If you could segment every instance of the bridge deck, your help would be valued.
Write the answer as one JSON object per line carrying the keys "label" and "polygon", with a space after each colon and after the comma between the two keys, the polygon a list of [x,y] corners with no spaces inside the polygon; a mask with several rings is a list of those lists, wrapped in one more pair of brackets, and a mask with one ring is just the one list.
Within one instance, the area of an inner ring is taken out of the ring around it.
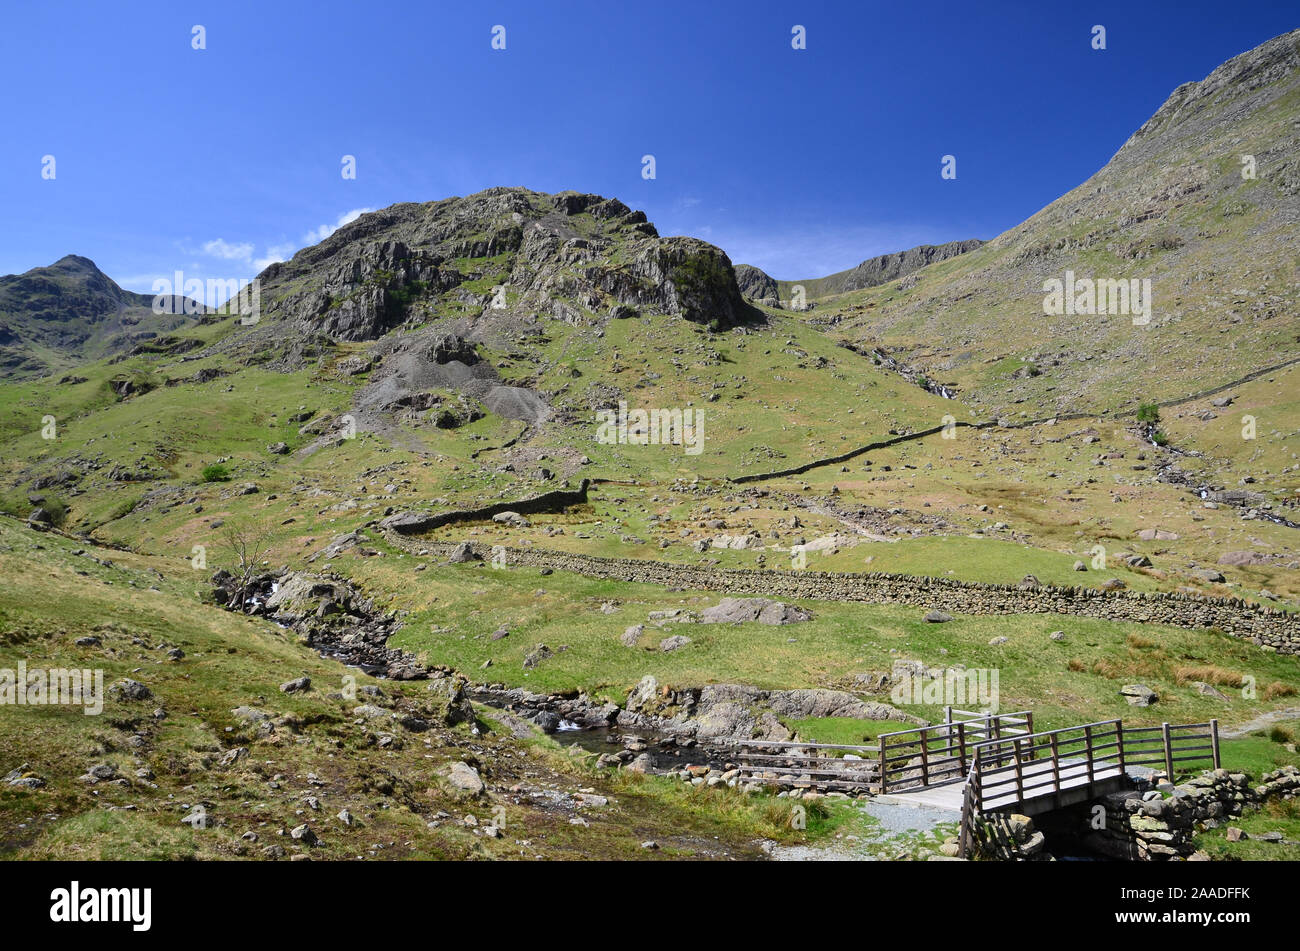
{"label": "bridge deck", "polygon": [[[1073,801],[1107,793],[1128,779],[1118,765],[1099,761],[1094,763],[1093,777],[1089,779],[1087,760],[1071,759],[1059,762],[1059,782],[1052,782],[1057,768],[1051,760],[1025,762],[1022,766],[1023,785],[1028,788],[1042,784],[1040,792],[1029,788],[1023,801],[1012,788],[1001,794],[987,798],[982,804],[983,812],[1011,808],[1031,813],[1061,805],[1062,797]],[[967,783],[963,781],[890,792],[887,798],[893,801],[934,807],[960,812]],[[1077,791],[1078,796],[1070,796],[1070,791]]]}

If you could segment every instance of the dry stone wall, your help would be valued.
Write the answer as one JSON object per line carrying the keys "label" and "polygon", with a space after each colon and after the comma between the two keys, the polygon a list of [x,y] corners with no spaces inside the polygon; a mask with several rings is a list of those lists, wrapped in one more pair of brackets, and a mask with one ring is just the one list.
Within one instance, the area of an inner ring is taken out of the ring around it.
{"label": "dry stone wall", "polygon": [[[997,585],[885,573],[838,573],[785,570],[732,569],[645,560],[605,558],[545,549],[505,547],[506,565],[516,567],[547,568],[597,578],[670,587],[793,599],[900,604],[977,615],[1061,614],[1137,623],[1157,623],[1192,629],[1215,629],[1232,636],[1249,639],[1264,648],[1290,654],[1300,653],[1300,616],[1239,600],[1174,593],[1144,593],[1069,586]],[[447,557],[455,545],[415,538],[389,531],[389,537],[402,548]],[[476,556],[491,558],[491,546],[470,544]]]}

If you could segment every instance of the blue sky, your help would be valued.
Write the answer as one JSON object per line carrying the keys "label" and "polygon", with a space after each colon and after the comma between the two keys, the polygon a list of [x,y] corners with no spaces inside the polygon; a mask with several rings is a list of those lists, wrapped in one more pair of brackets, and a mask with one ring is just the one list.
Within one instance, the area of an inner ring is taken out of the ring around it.
{"label": "blue sky", "polygon": [[[101,2],[47,2],[8,6],[0,38],[0,87],[7,91],[0,146],[0,273],[20,272],[74,252],[90,257],[122,285],[148,292],[155,276],[252,277],[262,264],[314,242],[356,210],[470,193],[496,184],[600,192],[645,210],[663,234],[696,234],[779,278],[798,279],[840,270],[874,254],[966,237],[991,238],[1095,173],[1179,83],[1201,79],[1221,62],[1299,24],[1295,2],[911,2],[482,2]],[[1107,50],[1090,48],[1093,25],[1106,26]],[[956,180],[939,176],[944,154],[956,156]],[[790,48],[795,24],[806,27],[807,49]],[[356,156],[356,180],[340,175],[343,155]],[[492,27],[505,26],[506,50],[491,49]],[[641,158],[655,155],[656,179],[643,180]],[[191,48],[195,24],[206,30],[206,50]],[[55,179],[41,178],[45,155],[55,158]]]}

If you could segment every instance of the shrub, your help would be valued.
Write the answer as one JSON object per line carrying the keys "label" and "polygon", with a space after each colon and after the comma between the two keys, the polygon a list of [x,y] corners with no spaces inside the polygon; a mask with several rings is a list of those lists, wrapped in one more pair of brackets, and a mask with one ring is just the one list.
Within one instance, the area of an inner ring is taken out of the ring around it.
{"label": "shrub", "polygon": [[216,464],[211,464],[204,467],[201,472],[202,481],[210,483],[229,481],[231,476],[228,470],[224,465]]}
{"label": "shrub", "polygon": [[1159,409],[1157,405],[1153,403],[1142,403],[1137,410],[1137,420],[1139,423],[1150,424],[1158,423],[1160,418]]}
{"label": "shrub", "polygon": [[1158,429],[1151,436],[1153,442],[1159,446],[1165,446],[1169,441],[1168,436]]}

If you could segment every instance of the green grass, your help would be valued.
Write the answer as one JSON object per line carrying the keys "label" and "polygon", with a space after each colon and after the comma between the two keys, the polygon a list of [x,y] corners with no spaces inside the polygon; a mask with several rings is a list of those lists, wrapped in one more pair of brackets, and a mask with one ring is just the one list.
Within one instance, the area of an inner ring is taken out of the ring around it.
{"label": "green grass", "polygon": [[[1268,802],[1260,810],[1252,810],[1237,818],[1224,820],[1218,828],[1201,832],[1194,838],[1197,847],[1207,852],[1215,861],[1300,861],[1300,800],[1292,799]],[[1267,832],[1281,832],[1290,844],[1266,842],[1248,838]],[[1229,827],[1241,828],[1249,836],[1243,841],[1229,842],[1226,836]]]}
{"label": "green grass", "polygon": [[[930,665],[998,669],[1002,710],[1033,709],[1038,729],[1116,717],[1135,722],[1198,722],[1215,716],[1226,724],[1246,721],[1269,709],[1287,708],[1292,697],[1247,701],[1226,687],[1227,702],[1204,697],[1180,679],[1187,669],[1211,665],[1235,675],[1254,675],[1262,696],[1267,683],[1300,681],[1300,659],[1262,652],[1248,642],[1213,633],[1054,615],[990,617],[961,616],[946,625],[925,624],[921,607],[800,601],[816,616],[811,622],[775,627],[762,625],[648,624],[649,612],[677,608],[698,611],[723,595],[590,579],[561,572],[542,577],[535,569],[434,565],[415,576],[416,557],[393,552],[382,558],[348,558],[348,571],[363,579],[370,590],[385,590],[411,615],[393,642],[434,662],[477,673],[475,677],[544,692],[583,690],[622,702],[628,689],[646,674],[679,687],[733,681],[771,688],[851,686],[854,673],[889,669],[897,658],[916,658]],[[1136,681],[1150,684],[1161,696],[1158,706],[1140,712],[1120,698],[1119,686]],[[531,671],[522,667],[524,656],[542,642],[556,655]],[[674,634],[685,634],[693,643],[669,653],[647,648]],[[622,646],[619,636],[633,624],[647,624],[639,649]],[[488,636],[503,625],[511,634],[495,642]],[[1146,640],[1135,646],[1127,638],[1139,629]],[[933,719],[938,709],[908,709]],[[988,644],[997,635],[1011,639],[1001,647]],[[1063,642],[1047,637],[1055,629],[1066,632]],[[618,605],[611,615],[600,610],[606,602]]]}

